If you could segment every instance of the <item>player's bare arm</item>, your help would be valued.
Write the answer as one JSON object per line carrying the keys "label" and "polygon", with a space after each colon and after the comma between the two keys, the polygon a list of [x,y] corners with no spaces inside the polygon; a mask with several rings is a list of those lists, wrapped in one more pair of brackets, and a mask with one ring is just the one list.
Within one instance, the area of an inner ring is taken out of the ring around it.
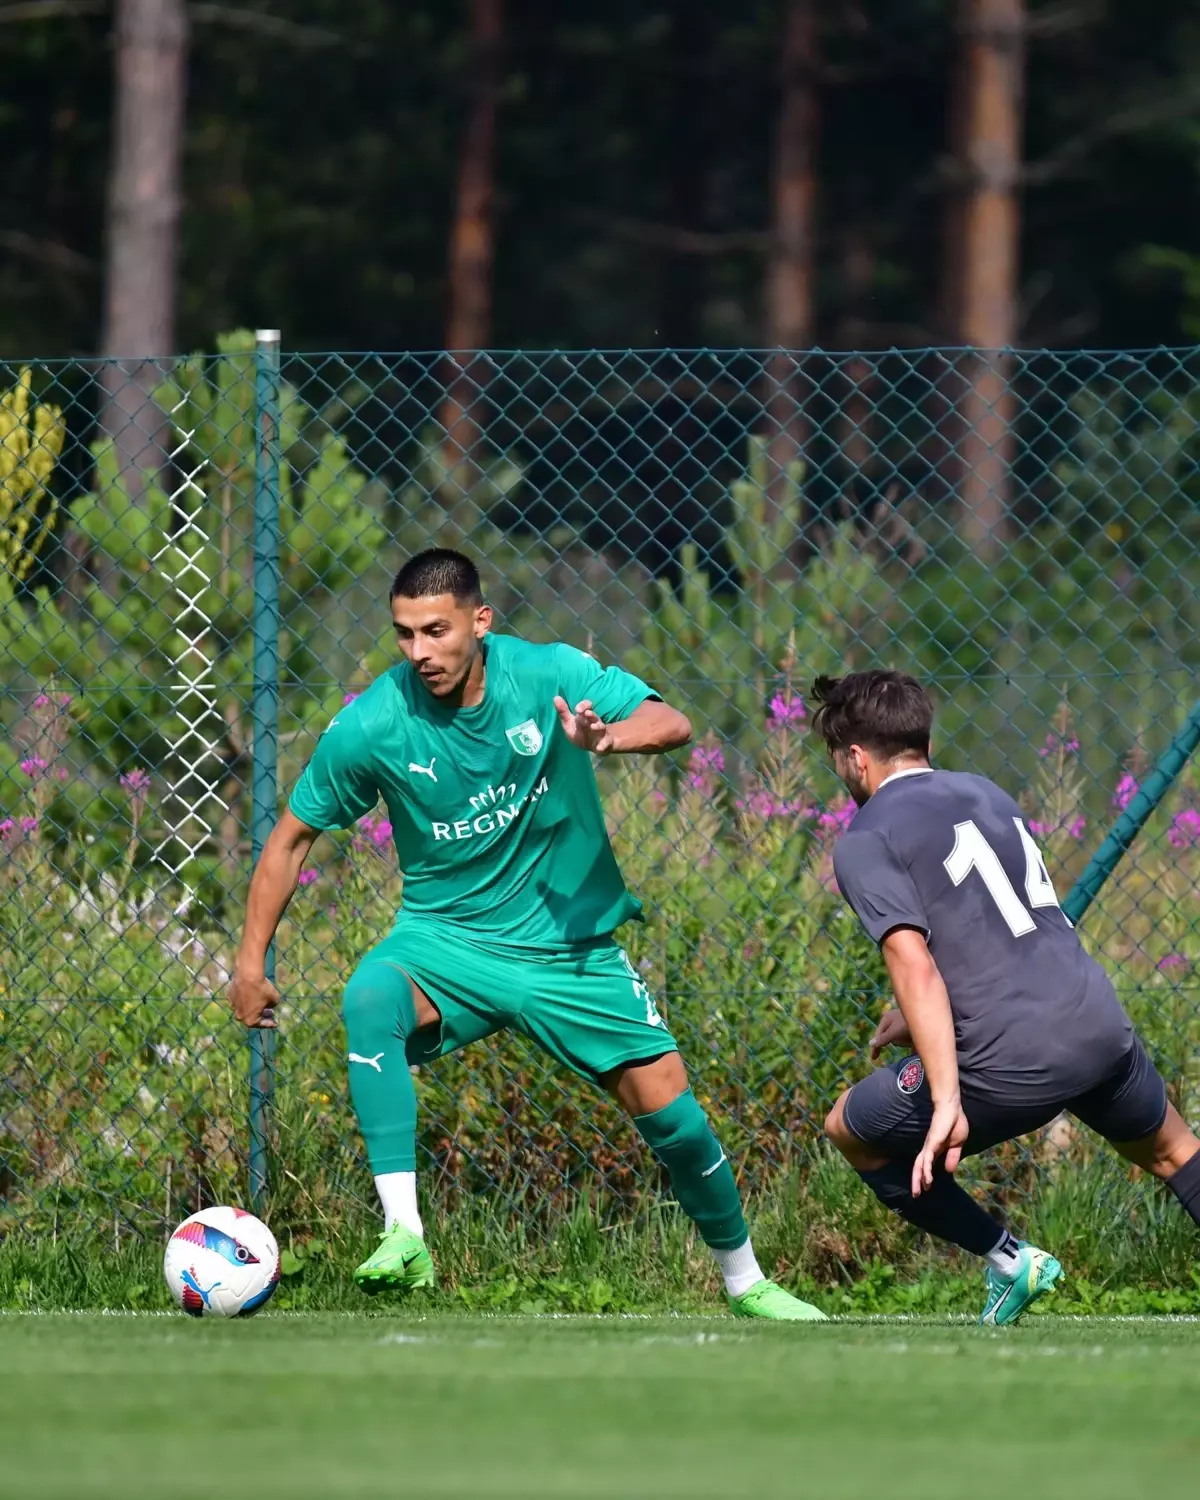
{"label": "player's bare arm", "polygon": [[265,973],[266,954],[286,907],[297,889],[299,876],[318,833],[286,809],[270,835],[253,875],[248,893],[246,918],[229,993],[230,1003],[236,1018],[249,1028],[271,1029],[275,1026],[274,1010],[280,995]]}
{"label": "player's bare arm", "polygon": [[564,698],[557,695],[553,701],[563,730],[572,744],[598,755],[615,754],[656,754],[676,749],[688,743],[692,736],[691,723],[684,714],[659,700],[645,700],[626,718],[614,723],[605,723],[596,712],[590,700],[583,700],[572,709]]}
{"label": "player's bare arm", "polygon": [[920,1057],[935,1107],[924,1146],[913,1165],[912,1190],[914,1197],[932,1185],[934,1164],[943,1155],[947,1171],[957,1168],[968,1132],[967,1121],[961,1109],[955,1031],[948,991],[922,934],[911,928],[896,928],[884,938],[881,947],[898,1006]]}
{"label": "player's bare arm", "polygon": [[912,1049],[913,1039],[902,1013],[898,1008],[892,1007],[885,1011],[878,1024],[869,1044],[870,1057],[873,1062],[878,1060],[883,1051],[892,1046],[899,1046]]}

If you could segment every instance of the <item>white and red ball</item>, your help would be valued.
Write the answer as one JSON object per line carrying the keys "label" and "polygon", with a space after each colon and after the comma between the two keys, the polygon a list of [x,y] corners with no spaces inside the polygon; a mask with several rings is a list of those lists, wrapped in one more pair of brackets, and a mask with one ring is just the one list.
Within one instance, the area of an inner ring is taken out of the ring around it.
{"label": "white and red ball", "polygon": [[274,1293],[281,1276],[280,1250],[270,1229],[258,1218],[234,1206],[217,1206],[202,1210],[179,1224],[168,1242],[164,1258],[164,1275],[176,1303],[191,1316],[230,1317],[249,1316],[261,1309]]}

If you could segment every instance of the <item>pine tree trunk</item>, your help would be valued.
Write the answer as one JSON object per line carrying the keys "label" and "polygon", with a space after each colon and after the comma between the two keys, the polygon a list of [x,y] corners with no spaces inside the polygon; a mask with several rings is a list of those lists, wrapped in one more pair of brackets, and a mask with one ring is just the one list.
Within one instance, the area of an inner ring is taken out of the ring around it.
{"label": "pine tree trunk", "polygon": [[487,381],[488,363],[471,355],[489,347],[492,333],[494,238],[494,186],[496,121],[500,88],[503,29],[502,0],[472,0],[472,58],[467,121],[460,151],[456,202],[449,257],[449,301],[446,346],[449,353],[448,390],[441,419],[445,432],[446,507],[458,531],[468,532],[478,514],[471,497],[481,475],[482,407]]}
{"label": "pine tree trunk", "polygon": [[116,0],[114,125],[109,190],[103,353],[105,359],[101,429],[116,445],[120,471],[130,495],[137,496],[157,475],[166,459],[167,428],[151,397],[163,371],[158,360],[175,352],[174,320],[178,230],[181,202],[181,150],[186,82],[187,20],[184,0]]}
{"label": "pine tree trunk", "polygon": [[786,501],[789,491],[789,466],[802,459],[806,432],[803,404],[803,352],[811,345],[813,328],[814,230],[816,194],[815,149],[819,121],[817,0],[788,0],[781,56],[781,98],[772,189],[772,248],[767,272],[766,301],[767,345],[774,351],[766,365],[766,393],[769,525]]}
{"label": "pine tree trunk", "polygon": [[958,487],[962,534],[974,550],[993,557],[1008,535],[1015,404],[1011,388],[1012,360],[1006,352],[1017,339],[1018,263],[1020,229],[1019,181],[1023,119],[1025,0],[960,0],[960,137],[954,150],[964,188],[955,234],[961,245],[960,269],[947,271],[957,306],[960,341],[974,352],[966,356],[959,376],[965,386],[959,402]]}

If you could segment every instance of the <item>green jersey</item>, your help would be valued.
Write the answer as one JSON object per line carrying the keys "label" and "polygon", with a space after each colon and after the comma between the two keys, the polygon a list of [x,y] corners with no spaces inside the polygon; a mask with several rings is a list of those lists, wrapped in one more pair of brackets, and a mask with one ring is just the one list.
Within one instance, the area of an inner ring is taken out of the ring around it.
{"label": "green jersey", "polygon": [[560,694],[572,707],[588,698],[603,721],[620,722],[653,693],[641,680],[613,666],[603,670],[591,656],[567,645],[536,645],[510,636],[489,634],[484,641],[486,675],[483,701],[469,709],[444,705],[428,693],[406,661],[386,673],[332,719],[290,798],[289,808],[304,824],[321,830],[348,827],[385,799],[404,878],[401,917],[420,916],[454,924],[502,945],[547,948],[603,937],[642,909],[626,889],[609,842],[590,754],[572,745],[561,728],[552,698]]}

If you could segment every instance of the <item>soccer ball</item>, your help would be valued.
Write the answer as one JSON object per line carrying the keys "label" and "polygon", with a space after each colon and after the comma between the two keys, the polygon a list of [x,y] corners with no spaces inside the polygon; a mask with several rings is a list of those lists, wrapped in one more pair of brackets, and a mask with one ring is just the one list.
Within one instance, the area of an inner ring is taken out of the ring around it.
{"label": "soccer ball", "polygon": [[253,1315],[270,1299],[280,1281],[281,1263],[278,1245],[268,1226],[252,1215],[236,1207],[220,1206],[203,1209],[178,1225],[167,1245],[164,1258],[164,1277],[177,1304],[191,1316],[237,1317]]}

